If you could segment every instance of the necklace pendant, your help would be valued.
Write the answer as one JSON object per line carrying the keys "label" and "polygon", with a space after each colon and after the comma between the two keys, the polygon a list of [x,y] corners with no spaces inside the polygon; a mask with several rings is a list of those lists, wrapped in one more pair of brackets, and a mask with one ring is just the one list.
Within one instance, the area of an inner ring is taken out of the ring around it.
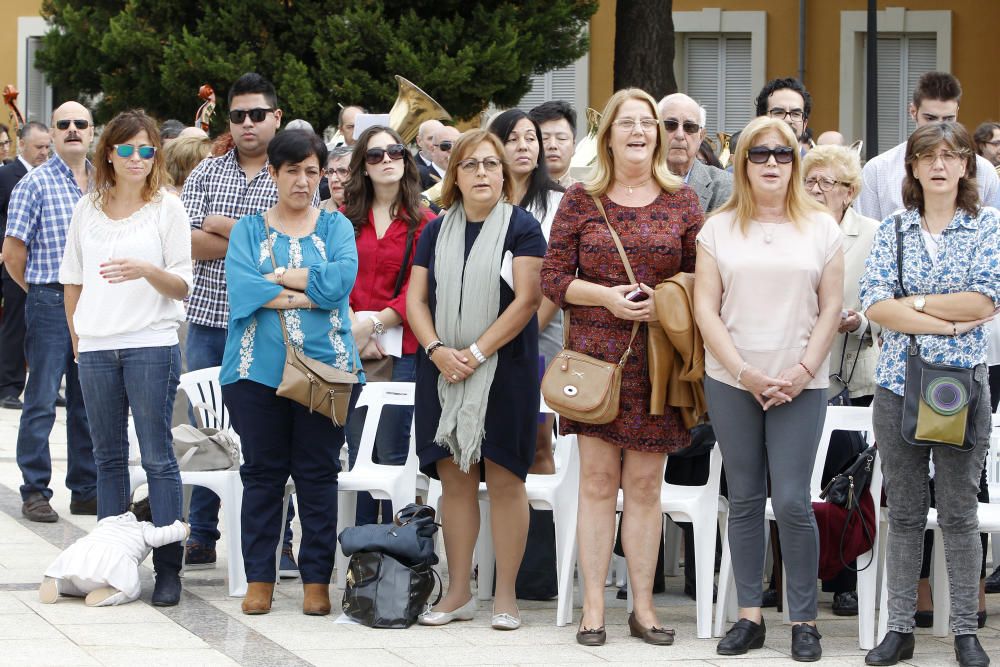
{"label": "necklace pendant", "polygon": [[764,237],[764,242],[768,244],[772,243],[773,239],[773,235],[769,232],[765,232]]}

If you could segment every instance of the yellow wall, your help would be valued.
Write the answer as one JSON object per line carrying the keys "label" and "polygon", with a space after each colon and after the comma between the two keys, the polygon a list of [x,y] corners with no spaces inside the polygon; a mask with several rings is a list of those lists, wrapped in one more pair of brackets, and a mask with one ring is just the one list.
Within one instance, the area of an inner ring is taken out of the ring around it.
{"label": "yellow wall", "polygon": [[[986,120],[1000,120],[1000,42],[995,35],[995,26],[1000,23],[1000,2],[988,0],[879,0],[877,8],[904,7],[909,10],[950,10],[952,14],[952,72],[964,85],[960,119],[969,129]],[[805,82],[815,102],[810,125],[816,133],[837,127],[839,114],[840,66],[840,12],[845,10],[864,11],[868,6],[866,0],[806,0],[806,65]],[[766,78],[798,76],[798,22],[799,0],[673,0],[673,11],[700,11],[708,6],[731,11],[767,11]],[[616,0],[603,0],[598,12],[591,20],[590,105],[600,110],[613,91],[614,22]]]}
{"label": "yellow wall", "polygon": [[[17,59],[18,39],[17,18],[21,16],[39,16],[41,4],[41,0],[1,0],[0,5],[0,91],[8,84],[17,86]],[[9,108],[0,101],[0,123],[10,126]],[[23,95],[18,101],[23,113]]]}

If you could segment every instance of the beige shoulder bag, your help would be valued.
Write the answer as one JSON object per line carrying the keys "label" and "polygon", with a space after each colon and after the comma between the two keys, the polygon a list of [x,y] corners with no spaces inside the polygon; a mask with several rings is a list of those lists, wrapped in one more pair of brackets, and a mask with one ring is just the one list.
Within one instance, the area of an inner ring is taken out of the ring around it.
{"label": "beige shoulder bag", "polygon": [[[571,308],[567,308],[563,331],[565,348],[551,362],[542,379],[541,391],[547,405],[560,415],[571,420],[588,424],[603,424],[612,422],[618,416],[620,405],[620,393],[623,368],[632,350],[632,346],[640,325],[638,321],[634,322],[628,346],[617,363],[607,362],[568,348]],[[624,265],[629,280],[633,285],[637,282],[619,237],[610,224],[603,206],[597,197],[592,197],[606,224]]]}
{"label": "beige shoulder bag", "polygon": [[[277,309],[286,350],[286,359],[281,382],[275,393],[279,396],[288,398],[308,408],[310,412],[318,411],[329,415],[334,425],[340,427],[345,426],[353,386],[359,382],[356,365],[352,356],[353,373],[344,371],[309,357],[301,350],[290,344],[283,310]],[[273,268],[277,267],[273,251],[270,226],[265,212],[264,219],[268,248]]]}

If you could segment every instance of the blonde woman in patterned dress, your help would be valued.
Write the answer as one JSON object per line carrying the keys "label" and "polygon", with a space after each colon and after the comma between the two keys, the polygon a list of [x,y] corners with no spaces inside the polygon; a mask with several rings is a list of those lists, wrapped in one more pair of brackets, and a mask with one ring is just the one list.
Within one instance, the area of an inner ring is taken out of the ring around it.
{"label": "blonde woman in patterned dress", "polygon": [[[230,310],[229,329],[221,371],[224,400],[243,445],[242,545],[248,589],[242,608],[245,614],[264,614],[270,610],[276,570],[276,552],[283,525],[282,498],[289,475],[295,481],[302,529],[299,564],[304,590],[303,614],[324,615],[330,612],[329,588],[336,543],[338,453],[344,441],[343,429],[334,427],[328,415],[310,411],[294,401],[275,395],[282,376],[286,353],[278,311],[283,311],[289,341],[310,357],[348,372],[360,366],[348,314],[348,298],[357,275],[357,255],[352,224],[340,213],[316,210],[312,205],[328,149],[315,134],[302,130],[285,130],[268,145],[269,171],[278,191],[277,204],[260,214],[243,217],[233,228],[225,263]],[[272,265],[266,225],[270,227],[269,237],[277,266]]]}

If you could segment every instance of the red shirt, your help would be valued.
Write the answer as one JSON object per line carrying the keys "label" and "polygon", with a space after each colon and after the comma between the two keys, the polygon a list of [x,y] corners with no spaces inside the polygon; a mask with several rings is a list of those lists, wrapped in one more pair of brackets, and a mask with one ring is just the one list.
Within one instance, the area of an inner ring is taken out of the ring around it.
{"label": "red shirt", "polygon": [[410,271],[418,239],[425,225],[436,216],[430,209],[421,209],[422,221],[414,236],[404,279],[400,292],[395,298],[393,294],[406,249],[407,221],[397,215],[381,239],[377,238],[371,210],[368,215],[368,224],[363,226],[357,239],[358,269],[356,281],[350,296],[350,305],[354,311],[379,311],[387,307],[396,311],[403,320],[403,339],[402,350],[404,354],[415,354],[419,344],[408,325],[406,315],[406,298]]}

